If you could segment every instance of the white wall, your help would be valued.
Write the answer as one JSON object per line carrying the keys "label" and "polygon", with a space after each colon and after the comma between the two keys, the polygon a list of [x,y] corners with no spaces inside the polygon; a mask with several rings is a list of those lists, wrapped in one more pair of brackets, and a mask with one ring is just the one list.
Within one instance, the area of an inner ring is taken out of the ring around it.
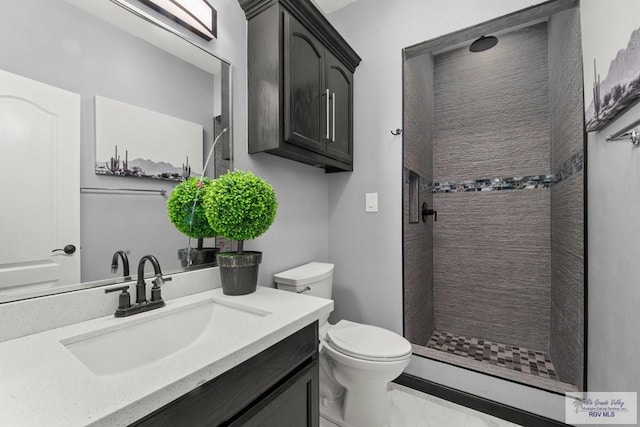
{"label": "white wall", "polygon": [[237,0],[209,0],[218,12],[218,39],[207,43],[192,38],[218,56],[229,61],[232,65],[232,125],[234,145],[234,165],[236,169],[250,170],[266,179],[275,189],[279,203],[278,214],[274,223],[266,233],[257,239],[245,243],[245,250],[259,250],[263,252],[263,261],[260,268],[259,285],[271,285],[273,274],[300,264],[311,261],[328,261],[328,185],[324,170],[266,154],[249,155],[247,147],[247,28],[245,15]]}
{"label": "white wall", "polygon": [[[606,136],[622,130],[640,118],[640,105],[636,105],[601,131],[588,134],[588,255],[589,259],[588,340],[588,388],[592,391],[640,391],[640,367],[638,363],[640,351],[640,337],[638,333],[640,322],[640,221],[640,149],[629,142],[606,143]],[[613,2],[601,2],[597,0],[582,0],[581,7],[585,80],[585,97],[588,105],[592,101],[593,59],[597,57],[599,73],[604,80],[610,62],[621,49],[627,46],[631,30],[640,27],[640,3],[635,0],[617,0]]]}

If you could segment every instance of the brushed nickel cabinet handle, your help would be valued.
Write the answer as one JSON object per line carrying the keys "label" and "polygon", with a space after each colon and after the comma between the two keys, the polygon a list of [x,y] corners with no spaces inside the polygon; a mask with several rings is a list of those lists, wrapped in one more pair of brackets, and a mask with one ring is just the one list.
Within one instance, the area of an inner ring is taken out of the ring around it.
{"label": "brushed nickel cabinet handle", "polygon": [[329,98],[330,96],[330,92],[328,88],[326,90],[326,139],[328,140],[330,137],[330,126],[329,122],[330,110],[330,102]]}

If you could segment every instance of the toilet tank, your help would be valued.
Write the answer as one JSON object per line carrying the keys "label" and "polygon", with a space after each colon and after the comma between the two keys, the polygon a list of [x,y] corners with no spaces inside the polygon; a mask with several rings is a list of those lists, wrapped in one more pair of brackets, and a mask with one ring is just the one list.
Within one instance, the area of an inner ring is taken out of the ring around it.
{"label": "toilet tank", "polygon": [[311,262],[306,264],[302,265],[274,275],[274,279],[278,289],[300,293],[304,293],[310,295],[328,299],[331,299],[332,280],[334,265],[329,263]]}

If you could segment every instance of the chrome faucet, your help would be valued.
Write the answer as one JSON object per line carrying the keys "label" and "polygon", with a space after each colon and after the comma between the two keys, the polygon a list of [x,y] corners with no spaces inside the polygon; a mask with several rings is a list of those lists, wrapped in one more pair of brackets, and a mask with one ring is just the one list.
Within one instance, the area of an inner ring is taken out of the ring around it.
{"label": "chrome faucet", "polygon": [[118,258],[120,257],[122,260],[123,271],[124,281],[131,280],[130,274],[129,263],[127,255],[125,251],[119,250],[114,253],[112,259],[111,272],[116,274],[118,267]]}
{"label": "chrome faucet", "polygon": [[[163,278],[160,265],[156,257],[152,255],[145,255],[140,260],[138,266],[138,277],[136,285],[136,302],[132,306],[130,303],[130,296],[128,292],[128,285],[107,289],[106,288],[105,293],[121,291],[118,307],[115,312],[115,317],[124,317],[143,312],[163,307],[165,303],[161,295],[161,287],[165,282],[173,280],[170,278]],[[152,282],[151,295],[151,300],[146,300],[146,283],[144,279],[144,269],[146,261],[150,261],[154,269],[155,278]],[[115,253],[113,258],[117,257]]]}

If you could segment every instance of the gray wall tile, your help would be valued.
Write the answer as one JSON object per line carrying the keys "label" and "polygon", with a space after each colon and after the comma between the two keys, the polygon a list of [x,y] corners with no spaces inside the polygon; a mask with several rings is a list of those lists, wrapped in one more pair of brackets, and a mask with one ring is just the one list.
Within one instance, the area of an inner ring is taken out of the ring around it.
{"label": "gray wall tile", "polygon": [[583,89],[582,58],[579,9],[571,9],[555,15],[550,18],[549,25],[549,90],[551,137],[551,150],[552,172],[555,173],[561,163],[583,148]]}
{"label": "gray wall tile", "polygon": [[[438,218],[434,231],[434,286],[437,326],[439,330],[547,351],[549,344],[550,276],[550,190],[535,189],[522,191],[443,194],[433,195]],[[466,47],[435,56],[434,181],[518,176],[550,173],[547,27],[545,22],[502,35],[496,48],[479,54],[470,53]]]}
{"label": "gray wall tile", "polygon": [[404,68],[404,126],[406,130],[403,136],[403,162],[405,167],[431,180],[433,173],[433,138],[434,116],[434,103],[433,86],[434,82],[433,67],[433,59],[431,55],[423,55],[406,60]]}
{"label": "gray wall tile", "polygon": [[497,46],[490,50],[480,53],[472,53],[465,47],[435,56],[435,84],[434,181],[542,174],[549,173],[549,118],[547,36],[546,22],[502,35]]}
{"label": "gray wall tile", "polygon": [[[580,172],[552,187],[551,192],[551,212],[552,254],[550,355],[561,380],[583,388],[584,348],[584,174]],[[555,172],[561,163],[583,148],[583,103],[581,42],[579,9],[571,9],[552,16],[549,22],[549,45],[551,140],[552,167]]]}
{"label": "gray wall tile", "polygon": [[434,202],[439,216],[434,228],[434,284],[437,329],[457,334],[526,347],[537,350],[548,351],[549,335],[550,279],[550,244],[549,189],[443,194],[434,194]]}
{"label": "gray wall tile", "polygon": [[[413,224],[408,224],[408,185],[404,184],[404,198],[405,202],[403,219],[404,223],[404,288],[403,292],[404,304],[404,335],[410,342],[425,345],[435,329],[434,299],[433,290],[433,224],[430,218],[426,223],[420,222]],[[429,193],[421,190],[420,195],[421,202],[433,196]]]}
{"label": "gray wall tile", "polygon": [[552,225],[551,326],[550,347],[550,354],[555,365],[556,371],[562,381],[582,386],[584,357],[584,273],[583,219],[584,199],[583,171],[569,178],[551,189]]}
{"label": "gray wall tile", "polygon": [[[579,173],[551,188],[521,191],[444,194],[431,194],[421,190],[420,201],[432,201],[439,214],[437,223],[408,224],[408,204],[404,205],[405,285],[404,294],[405,334],[412,342],[422,344],[436,327],[441,330],[550,352],[561,380],[582,387],[584,337],[583,332],[583,172]],[[405,63],[405,105],[404,166],[436,181],[515,176],[553,172],[582,147],[582,103],[579,10],[570,10],[554,16],[550,22],[547,48],[547,24],[543,23],[501,36],[498,47],[475,57],[464,48],[437,55],[433,66],[431,56],[415,57]],[[405,201],[408,201],[408,185],[404,183]],[[486,115],[478,114],[480,104]]]}
{"label": "gray wall tile", "polygon": [[[408,182],[404,181],[403,186],[403,248],[404,284],[403,290],[404,310],[404,335],[410,342],[426,345],[435,328],[433,285],[433,226],[431,218],[427,222],[409,223]],[[430,181],[432,177],[433,158],[432,147],[433,111],[433,61],[430,54],[406,60],[404,72],[405,132],[403,136],[403,159],[405,168],[409,169]],[[433,194],[420,187],[418,207],[425,201],[431,206],[433,202]]]}

